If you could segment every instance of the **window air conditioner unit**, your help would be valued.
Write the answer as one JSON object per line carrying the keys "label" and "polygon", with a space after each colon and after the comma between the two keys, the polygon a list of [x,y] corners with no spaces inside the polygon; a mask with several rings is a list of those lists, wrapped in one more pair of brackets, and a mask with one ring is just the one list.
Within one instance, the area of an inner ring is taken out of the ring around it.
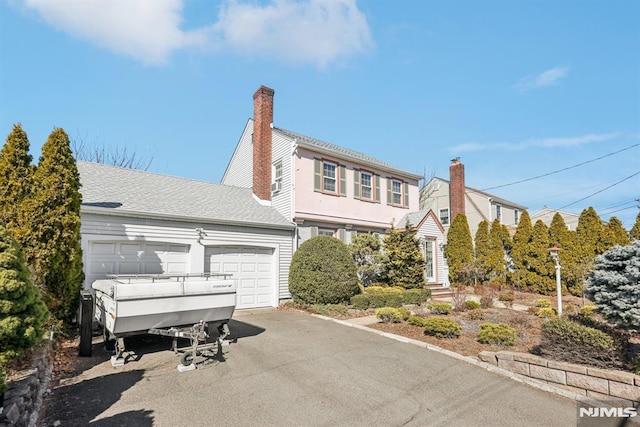
{"label": "window air conditioner unit", "polygon": [[282,182],[278,181],[271,184],[271,192],[273,193],[277,192],[281,190],[281,183]]}

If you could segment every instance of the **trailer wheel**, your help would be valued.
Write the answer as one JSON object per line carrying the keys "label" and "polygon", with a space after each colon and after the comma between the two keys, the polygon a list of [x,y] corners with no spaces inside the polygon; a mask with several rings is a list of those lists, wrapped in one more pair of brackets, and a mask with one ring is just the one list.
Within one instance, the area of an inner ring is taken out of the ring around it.
{"label": "trailer wheel", "polygon": [[111,352],[115,350],[116,343],[116,339],[114,339],[110,338],[110,334],[106,327],[104,326],[102,327],[104,344],[106,350]]}
{"label": "trailer wheel", "polygon": [[189,352],[186,352],[182,354],[181,359],[181,364],[185,366],[190,366],[193,362],[194,356],[193,358],[193,353]]}

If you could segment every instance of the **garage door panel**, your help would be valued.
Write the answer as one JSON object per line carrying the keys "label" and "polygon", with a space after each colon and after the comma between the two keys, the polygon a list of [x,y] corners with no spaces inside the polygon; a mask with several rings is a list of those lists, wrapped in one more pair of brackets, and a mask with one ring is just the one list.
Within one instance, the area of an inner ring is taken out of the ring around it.
{"label": "garage door panel", "polygon": [[189,245],[182,245],[156,242],[110,241],[102,241],[98,242],[89,242],[87,257],[87,282],[89,286],[94,280],[104,278],[106,274],[183,274],[189,272]]}
{"label": "garage door panel", "polygon": [[273,249],[237,246],[227,246],[225,247],[208,247],[205,252],[206,259],[205,264],[205,270],[209,272],[217,272],[221,270],[226,273],[230,273],[237,282],[237,308],[252,308],[273,306],[276,282],[275,282]]}

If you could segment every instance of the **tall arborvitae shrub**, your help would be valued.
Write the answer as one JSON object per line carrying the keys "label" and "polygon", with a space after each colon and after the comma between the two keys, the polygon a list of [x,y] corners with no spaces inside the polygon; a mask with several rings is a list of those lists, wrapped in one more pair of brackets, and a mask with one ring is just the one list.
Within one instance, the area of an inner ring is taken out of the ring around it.
{"label": "tall arborvitae shrub", "polygon": [[627,232],[623,225],[622,221],[613,215],[610,219],[606,227],[609,233],[609,237],[611,240],[608,245],[608,249],[607,250],[614,246],[618,245],[625,246],[631,243]]}
{"label": "tall arborvitae shrub", "polygon": [[475,236],[474,241],[475,263],[479,270],[480,275],[479,279],[483,282],[487,281],[489,278],[490,269],[488,264],[489,256],[489,227],[487,221],[481,221],[478,226]]}
{"label": "tall arborvitae shrub", "polygon": [[630,231],[630,236],[631,240],[640,240],[640,212],[636,217],[636,218],[635,222]]}
{"label": "tall arborvitae shrub", "polygon": [[390,233],[385,237],[383,242],[385,257],[384,261],[385,281],[392,286],[400,286],[407,289],[424,287],[425,283],[424,256],[421,250],[419,241],[416,237],[416,230],[407,222],[405,229],[403,230],[392,229]]}
{"label": "tall arborvitae shrub", "polygon": [[302,243],[292,258],[289,273],[289,290],[295,301],[310,304],[336,304],[350,301],[351,297],[360,293],[356,271],[356,266],[346,245],[336,238],[327,236],[316,236]]}
{"label": "tall arborvitae shrub", "polygon": [[504,225],[500,223],[500,219],[496,219],[492,222],[489,234],[489,245],[487,259],[487,265],[489,280],[504,284],[506,283],[507,262],[509,254],[510,244],[510,237],[508,231]]}
{"label": "tall arborvitae shrub", "polygon": [[640,241],[635,241],[632,245],[615,247],[596,258],[594,267],[585,283],[585,293],[593,301],[598,311],[610,322],[620,327],[634,331],[640,331]]}
{"label": "tall arborvitae shrub", "polygon": [[577,295],[582,294],[583,290],[583,284],[587,277],[588,272],[593,268],[594,259],[598,255],[603,253],[607,244],[603,240],[603,235],[604,225],[593,207],[589,207],[581,212],[576,229],[575,238],[575,245],[574,247],[576,259],[575,271],[579,278],[579,286],[571,292]]}
{"label": "tall arborvitae shrub", "polygon": [[449,269],[449,278],[452,283],[458,283],[461,275],[466,266],[474,262],[474,254],[473,241],[467,219],[465,214],[458,214],[453,220],[447,234],[447,244],[444,252]]}
{"label": "tall arborvitae shrub", "polygon": [[6,229],[0,226],[0,366],[19,355],[25,350],[32,346],[42,338],[44,325],[47,320],[49,314],[37,288],[33,284],[20,246]]}
{"label": "tall arborvitae shrub", "polygon": [[51,134],[42,148],[42,154],[33,177],[34,185],[32,195],[25,202],[21,214],[20,240],[23,244],[28,263],[34,273],[33,280],[41,290],[45,301],[49,309],[56,318],[69,321],[74,315],[78,305],[80,288],[83,280],[81,247],[80,242],[80,206],[81,202],[79,173],[70,148],[68,136],[63,129],[57,128]]}
{"label": "tall arborvitae shrub", "polygon": [[512,283],[521,290],[526,290],[533,280],[530,276],[530,248],[533,237],[533,228],[530,217],[526,209],[522,214],[512,241],[511,257],[513,265],[513,270],[510,274]]}
{"label": "tall arborvitae shrub", "polygon": [[382,276],[384,269],[383,263],[384,257],[382,251],[382,244],[381,240],[377,235],[369,234],[359,234],[353,239],[351,244],[348,246],[357,268],[357,274],[360,281],[364,286],[368,286],[372,283],[378,281]]}
{"label": "tall arborvitae shrub", "polygon": [[18,227],[18,213],[24,200],[28,197],[30,192],[33,172],[32,157],[29,153],[30,146],[27,135],[19,124],[13,126],[13,128],[0,152],[0,224],[12,232]]}
{"label": "tall arborvitae shrub", "polygon": [[[549,243],[550,247],[557,247],[561,248],[559,255],[559,259],[562,270],[561,278],[563,290],[567,290],[572,293],[576,292],[580,294],[582,287],[582,276],[576,273],[576,263],[577,265],[575,250],[575,232],[569,231],[563,218],[558,212],[553,216],[549,231]],[[552,273],[555,275],[555,271]]]}
{"label": "tall arborvitae shrub", "polygon": [[549,250],[550,246],[549,239],[549,231],[546,225],[539,219],[534,226],[532,240],[530,248],[529,261],[531,275],[529,277],[533,282],[528,284],[528,288],[532,291],[547,295],[554,294],[556,289],[555,280],[555,265],[550,255]]}

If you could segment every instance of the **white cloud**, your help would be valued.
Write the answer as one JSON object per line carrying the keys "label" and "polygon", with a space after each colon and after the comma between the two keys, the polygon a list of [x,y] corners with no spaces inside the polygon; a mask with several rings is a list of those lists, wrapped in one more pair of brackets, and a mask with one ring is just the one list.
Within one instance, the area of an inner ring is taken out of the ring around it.
{"label": "white cloud", "polygon": [[610,141],[619,137],[620,133],[614,132],[603,134],[588,134],[572,137],[558,137],[536,138],[514,143],[490,143],[486,144],[474,143],[465,143],[450,147],[446,150],[454,154],[466,152],[483,151],[517,151],[529,148],[540,147],[547,148],[568,147],[581,145],[598,142]]}
{"label": "white cloud", "polygon": [[358,9],[354,0],[312,0],[305,2],[286,0],[277,0],[265,6],[253,4],[242,4],[236,1],[229,1],[221,9],[218,22],[213,26],[213,31],[222,45],[250,55],[271,56],[291,62],[310,62],[322,67],[339,58],[365,51],[373,45],[365,15]]}
{"label": "white cloud", "polygon": [[167,61],[171,54],[178,50],[192,47],[222,49],[297,63],[310,63],[323,67],[336,60],[365,51],[373,45],[366,17],[357,7],[355,0],[275,0],[264,6],[251,2],[242,2],[235,0],[223,0],[217,20],[212,15],[211,24],[187,31],[182,29],[184,0],[24,0],[27,7],[34,10],[50,25],[62,31],[90,41],[114,52],[130,56],[148,64],[161,64]]}
{"label": "white cloud", "polygon": [[202,30],[190,31],[181,31],[183,0],[177,0],[54,0],[24,0],[27,6],[37,11],[44,20],[55,28],[79,37],[87,39],[98,45],[114,52],[130,56],[149,64],[162,64],[174,50],[205,43],[205,34]]}
{"label": "white cloud", "polygon": [[523,77],[514,87],[520,91],[525,92],[534,89],[554,85],[558,83],[558,81],[568,76],[569,67],[565,66],[559,66],[545,71],[537,75]]}

